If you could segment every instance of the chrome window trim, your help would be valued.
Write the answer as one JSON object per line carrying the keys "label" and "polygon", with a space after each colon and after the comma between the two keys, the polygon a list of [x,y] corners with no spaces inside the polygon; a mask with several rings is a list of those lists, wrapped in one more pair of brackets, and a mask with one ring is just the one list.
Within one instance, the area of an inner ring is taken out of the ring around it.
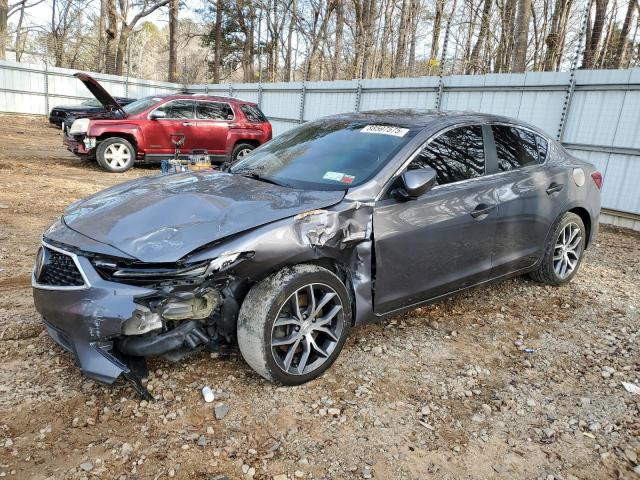
{"label": "chrome window trim", "polygon": [[81,266],[77,255],[73,253],[49,244],[42,240],[42,246],[71,257],[80,273],[85,285],[77,286],[66,286],[44,285],[38,283],[35,277],[35,264],[32,272],[32,287],[45,290],[59,290],[68,291],[89,289],[91,285],[84,271]]}
{"label": "chrome window trim", "polygon": [[[203,121],[222,122],[231,122],[235,121],[236,117],[235,111],[230,103],[222,101],[206,99],[197,99],[199,100],[194,100],[195,104],[194,115],[195,113],[195,120]],[[230,109],[233,114],[233,119],[211,119],[199,118],[197,112],[197,104],[200,103],[205,103],[203,102],[226,104]]]}
{"label": "chrome window trim", "polygon": [[156,106],[153,110],[149,111],[147,115],[147,120],[151,120],[151,115],[157,110],[171,103],[179,101],[187,101],[193,103],[193,118],[173,118],[167,117],[154,119],[157,121],[168,120],[179,121],[183,121],[187,122],[196,120],[196,111],[195,100],[191,99],[177,98],[179,99],[172,99],[166,102]]}
{"label": "chrome window trim", "polygon": [[[489,175],[485,174],[479,177],[452,182],[442,185],[437,185],[432,188],[431,191],[450,185],[456,185],[487,178],[491,178],[502,175],[546,165],[549,157],[551,141],[546,136],[531,128],[513,123],[505,122],[469,122],[446,127],[431,136],[417,148],[401,166],[396,171],[384,185],[374,201],[378,201],[382,199],[388,188],[405,170],[408,166],[418,155],[423,148],[430,142],[445,133],[456,128],[471,126],[477,125],[481,127],[485,125],[490,127],[493,125],[502,125],[522,129],[542,137],[547,143],[547,153],[544,162],[534,165],[530,165],[514,170],[493,173]],[[486,171],[486,158],[485,160],[485,173]]]}

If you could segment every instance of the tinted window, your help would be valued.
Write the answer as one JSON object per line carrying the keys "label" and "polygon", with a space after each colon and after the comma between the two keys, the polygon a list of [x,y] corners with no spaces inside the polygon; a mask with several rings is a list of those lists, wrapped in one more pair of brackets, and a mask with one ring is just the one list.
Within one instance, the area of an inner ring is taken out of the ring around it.
{"label": "tinted window", "polygon": [[313,189],[345,189],[361,184],[370,178],[398,152],[415,134],[416,130],[390,125],[377,125],[359,121],[331,118],[307,123],[282,134],[253,152],[249,157],[236,163],[231,169],[231,173],[262,176],[284,185]]}
{"label": "tinted window", "polygon": [[469,126],[454,129],[446,132],[430,142],[412,162],[408,169],[416,169],[428,166],[437,171],[437,183],[441,185],[482,176],[485,171],[484,147],[481,126]]}
{"label": "tinted window", "polygon": [[187,100],[174,100],[176,101],[171,101],[161,106],[156,110],[161,111],[165,111],[167,119],[194,119],[194,102]]}
{"label": "tinted window", "polygon": [[123,107],[124,111],[131,115],[136,115],[142,112],[155,105],[163,99],[160,97],[151,96],[153,97],[145,97],[134,101]]}
{"label": "tinted window", "polygon": [[245,104],[240,106],[241,109],[244,114],[249,122],[258,123],[262,123],[267,121],[267,120],[263,113],[257,106]]}
{"label": "tinted window", "polygon": [[536,135],[537,147],[538,147],[539,161],[540,163],[544,163],[546,159],[548,148],[548,143],[546,139],[539,135]]}
{"label": "tinted window", "polygon": [[231,120],[234,116],[233,111],[229,104],[218,102],[197,102],[196,110],[198,119],[215,120]]}
{"label": "tinted window", "polygon": [[492,128],[496,146],[498,165],[500,171],[507,171],[539,163],[538,156],[538,151],[535,137],[532,132],[509,126],[495,125]]}

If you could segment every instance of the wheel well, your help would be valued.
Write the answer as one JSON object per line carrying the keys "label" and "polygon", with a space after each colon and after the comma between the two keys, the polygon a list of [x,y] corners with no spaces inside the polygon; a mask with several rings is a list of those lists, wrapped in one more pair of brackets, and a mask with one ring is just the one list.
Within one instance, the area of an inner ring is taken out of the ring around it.
{"label": "wheel well", "polygon": [[575,214],[580,217],[586,229],[586,233],[585,248],[589,247],[589,242],[591,235],[591,218],[587,210],[581,207],[577,207],[568,211]]}
{"label": "wheel well", "polygon": [[124,133],[106,133],[97,138],[97,141],[100,142],[105,140],[109,138],[115,138],[113,137],[122,138],[128,140],[132,144],[137,154],[138,146],[134,136],[130,134]]}
{"label": "wheel well", "polygon": [[242,140],[238,140],[234,145],[232,150],[235,149],[236,146],[243,143],[252,145],[257,148],[261,144],[257,141],[252,139],[240,139]]}

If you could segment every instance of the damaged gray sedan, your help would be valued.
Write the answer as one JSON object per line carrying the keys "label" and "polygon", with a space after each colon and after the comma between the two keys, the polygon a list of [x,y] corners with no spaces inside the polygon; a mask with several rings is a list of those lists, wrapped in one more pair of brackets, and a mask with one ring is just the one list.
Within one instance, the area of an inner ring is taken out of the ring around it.
{"label": "damaged gray sedan", "polygon": [[243,357],[261,376],[291,386],[316,378],[336,360],[352,326],[380,319],[492,280],[524,273],[551,285],[565,284],[577,273],[584,251],[597,235],[602,177],[593,166],[569,155],[560,144],[535,127],[507,118],[476,114],[402,110],[339,115],[304,124],[277,137],[225,171],[198,172],[143,178],[112,187],[70,206],[59,221],[45,232],[33,272],[34,301],[52,338],[75,356],[77,364],[88,377],[110,384],[124,374],[144,396],[140,378],[145,373],[145,358],[156,356],[177,360],[199,351],[216,351],[224,344],[238,343]]}

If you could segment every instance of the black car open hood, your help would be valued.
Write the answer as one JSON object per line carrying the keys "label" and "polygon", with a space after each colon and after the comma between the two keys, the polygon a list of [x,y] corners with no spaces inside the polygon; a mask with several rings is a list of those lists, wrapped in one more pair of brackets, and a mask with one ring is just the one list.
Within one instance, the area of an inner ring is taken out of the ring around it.
{"label": "black car open hood", "polygon": [[106,110],[110,111],[119,110],[126,116],[126,113],[121,106],[102,86],[99,82],[89,75],[84,73],[79,72],[74,74],[75,77],[79,79],[99,102],[103,105]]}
{"label": "black car open hood", "polygon": [[68,227],[92,239],[107,244],[143,262],[175,262],[199,247],[231,235],[310,210],[325,208],[340,202],[344,195],[344,191],[307,191],[282,187],[238,175],[218,172],[200,172],[149,177],[125,183],[105,190],[72,205],[66,210],[63,218]]}

